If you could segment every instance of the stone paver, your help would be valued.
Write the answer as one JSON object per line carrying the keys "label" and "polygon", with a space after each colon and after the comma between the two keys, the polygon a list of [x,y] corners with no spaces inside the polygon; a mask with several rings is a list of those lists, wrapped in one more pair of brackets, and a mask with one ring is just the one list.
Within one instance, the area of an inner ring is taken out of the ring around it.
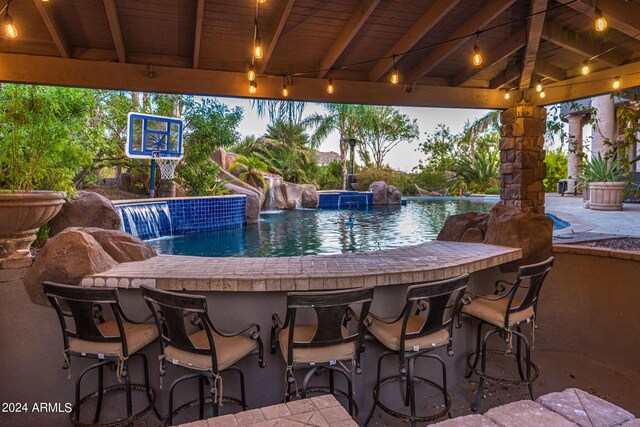
{"label": "stone paver", "polygon": [[306,426],[329,427],[357,427],[357,423],[353,420],[347,412],[331,394],[321,396],[252,410],[196,422],[181,425],[180,427],[232,427],[239,426],[262,427],[270,427],[274,426],[283,427]]}
{"label": "stone paver", "polygon": [[497,427],[498,425],[494,423],[491,419],[487,417],[482,415],[475,415],[470,415],[447,420],[445,421],[434,424],[433,427]]}
{"label": "stone paver", "polygon": [[504,264],[521,258],[522,249],[474,243],[432,241],[419,245],[364,253],[318,256],[263,258],[210,258],[187,256],[161,255],[144,261],[121,264],[111,270],[83,279],[82,286],[114,286],[126,288],[136,288],[144,284],[167,290],[220,291],[281,291],[319,289],[333,289],[418,283],[448,278]]}
{"label": "stone paver", "polygon": [[575,426],[575,424],[555,412],[549,410],[538,403],[527,400],[522,400],[488,410],[484,415],[502,427],[564,427]]}
{"label": "stone paver", "polygon": [[600,426],[605,427],[615,426],[631,420],[635,419],[634,415],[627,411],[609,402],[578,389],[570,388],[561,392],[551,393],[538,398],[537,402],[548,409],[559,414],[582,427]]}

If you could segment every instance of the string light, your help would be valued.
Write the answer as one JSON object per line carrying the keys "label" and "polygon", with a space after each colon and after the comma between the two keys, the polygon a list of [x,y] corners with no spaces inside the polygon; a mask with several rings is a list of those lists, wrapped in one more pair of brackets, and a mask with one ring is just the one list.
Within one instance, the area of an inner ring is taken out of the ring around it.
{"label": "string light", "polygon": [[585,60],[582,64],[581,70],[581,74],[585,76],[589,74],[590,72],[590,68],[589,64],[587,60]]}
{"label": "string light", "polygon": [[263,50],[260,39],[257,35],[254,44],[254,57],[257,59],[261,59],[263,56]]}
{"label": "string light", "polygon": [[249,93],[251,94],[255,94],[257,91],[257,84],[255,80],[254,80],[250,82],[249,89]]}
{"label": "string light", "polygon": [[6,36],[12,39],[16,38],[18,36],[18,32],[16,27],[13,23],[13,19],[9,14],[9,6],[12,1],[8,1],[5,10],[5,15],[2,20],[2,25],[3,25]]}
{"label": "string light", "polygon": [[266,0],[257,0],[257,3],[260,4],[264,4],[268,1]]}
{"label": "string light", "polygon": [[603,32],[607,27],[608,25],[606,20],[603,15],[602,11],[597,7],[598,1],[596,1],[596,3],[594,11],[595,20],[594,22],[595,30],[599,32]]}
{"label": "string light", "polygon": [[540,93],[543,89],[542,83],[539,80],[538,83],[537,83],[535,88],[536,92]]}
{"label": "string light", "polygon": [[506,100],[510,99],[510,94],[509,89],[506,89],[505,92],[504,97]]}
{"label": "string light", "polygon": [[540,91],[539,95],[541,99],[542,98],[545,98],[546,96],[546,94],[544,88]]}
{"label": "string light", "polygon": [[393,64],[394,64],[392,73],[391,74],[390,80],[392,84],[398,84],[399,82],[399,74],[396,62],[396,57],[397,56],[393,55]]}
{"label": "string light", "polygon": [[289,93],[286,82],[286,79],[284,75],[283,77],[282,94],[283,97],[288,97]]}
{"label": "string light", "polygon": [[616,76],[613,81],[612,86],[614,90],[618,90],[620,87],[620,76]]}
{"label": "string light", "polygon": [[254,81],[256,77],[254,66],[253,64],[250,64],[249,70],[247,74],[248,80],[250,81]]}
{"label": "string light", "polygon": [[477,32],[476,35],[476,39],[474,45],[473,52],[472,61],[475,66],[478,66],[482,64],[483,60],[480,49],[477,45],[477,44],[479,37],[479,32]]}
{"label": "string light", "polygon": [[334,88],[333,81],[331,77],[329,77],[328,82],[327,89],[327,93],[329,94],[333,94],[334,92]]}

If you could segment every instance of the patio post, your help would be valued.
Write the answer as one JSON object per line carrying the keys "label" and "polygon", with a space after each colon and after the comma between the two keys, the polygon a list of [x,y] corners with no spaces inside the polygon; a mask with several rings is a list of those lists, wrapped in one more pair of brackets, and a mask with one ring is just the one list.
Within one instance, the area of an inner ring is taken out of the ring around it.
{"label": "patio post", "polygon": [[545,154],[544,147],[544,135],[546,128],[546,109],[521,102],[514,107],[506,110],[501,115],[501,136],[499,148],[501,165],[500,172],[501,200],[503,204],[516,206],[526,211],[544,214],[545,196],[543,182],[546,172],[544,161]]}
{"label": "patio post", "polygon": [[569,141],[568,164],[568,178],[575,181],[570,181],[567,190],[569,192],[573,192],[578,178],[581,171],[581,156],[583,148],[583,130],[585,114],[566,115],[569,126]]}
{"label": "patio post", "polygon": [[616,138],[616,130],[617,122],[615,116],[615,106],[610,94],[598,96],[593,98],[592,102],[592,106],[595,110],[595,123],[593,124],[592,137],[591,155],[595,156],[599,153],[603,154],[607,149],[605,142],[614,142]]}

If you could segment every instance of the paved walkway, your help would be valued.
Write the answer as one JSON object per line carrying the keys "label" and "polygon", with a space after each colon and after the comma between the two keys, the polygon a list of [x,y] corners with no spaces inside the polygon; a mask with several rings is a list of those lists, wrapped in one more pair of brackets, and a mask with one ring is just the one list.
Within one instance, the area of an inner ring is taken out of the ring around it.
{"label": "paved walkway", "polygon": [[547,193],[546,198],[546,211],[568,221],[572,225],[567,229],[561,230],[561,233],[581,232],[586,231],[601,233],[606,233],[627,235],[640,236],[640,204],[625,203],[622,211],[596,211],[584,208],[583,203],[582,196],[577,197],[568,195],[561,196],[555,193]]}

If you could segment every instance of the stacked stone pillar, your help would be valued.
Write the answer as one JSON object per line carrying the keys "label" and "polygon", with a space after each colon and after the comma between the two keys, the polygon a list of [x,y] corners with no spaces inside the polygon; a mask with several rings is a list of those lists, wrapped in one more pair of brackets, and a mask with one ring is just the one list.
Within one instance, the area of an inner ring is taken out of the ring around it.
{"label": "stacked stone pillar", "polygon": [[544,135],[546,128],[546,108],[519,103],[517,106],[504,111],[501,116],[500,160],[501,164],[500,170],[501,200],[503,204],[515,206],[527,212],[544,213],[545,196],[543,182],[546,173],[544,143]]}

